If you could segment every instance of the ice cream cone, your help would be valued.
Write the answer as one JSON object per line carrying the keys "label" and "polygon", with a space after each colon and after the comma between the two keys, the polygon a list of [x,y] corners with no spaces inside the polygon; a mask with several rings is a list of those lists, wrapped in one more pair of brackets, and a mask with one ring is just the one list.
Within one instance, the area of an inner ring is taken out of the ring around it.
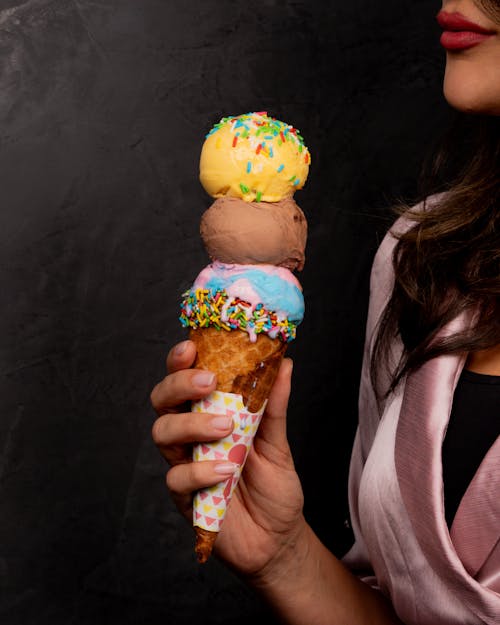
{"label": "ice cream cone", "polygon": [[215,373],[217,377],[217,390],[241,395],[245,406],[249,412],[257,412],[268,397],[288,344],[278,339],[272,339],[266,334],[257,335],[255,342],[251,341],[248,333],[240,330],[224,331],[212,327],[190,330],[190,339],[195,343],[197,350],[196,368],[209,370]]}
{"label": "ice cream cone", "polygon": [[240,476],[288,344],[296,338],[296,329],[304,316],[304,299],[300,283],[292,272],[301,270],[304,264],[307,229],[306,217],[293,198],[296,191],[304,186],[312,159],[298,129],[261,111],[222,118],[206,135],[200,158],[200,182],[210,196],[218,199],[202,214],[200,233],[211,262],[203,268],[183,297],[179,319],[198,349],[194,367],[214,372],[217,377],[217,390],[192,405],[192,411],[229,415],[233,421],[232,433],[223,439],[193,446],[193,461],[230,460],[239,467],[230,478],[195,494],[193,505],[193,523],[197,535],[195,550],[201,563],[208,559],[225,516],[227,507]]}
{"label": "ice cream cone", "polygon": [[208,559],[225,516],[226,510],[239,478],[266,405],[268,397],[286,350],[287,344],[278,339],[272,339],[264,334],[258,334],[256,342],[251,342],[247,333],[240,330],[227,331],[210,328],[190,330],[190,337],[197,346],[197,358],[194,367],[213,371],[217,376],[217,386],[215,391],[202,400],[193,403],[193,411],[226,414],[233,419],[234,428],[230,435],[220,440],[195,446],[193,457],[195,461],[202,460],[229,459],[240,466],[231,478],[214,486],[198,491],[195,496],[193,507],[193,523],[196,534],[195,551],[200,562],[204,562]]}

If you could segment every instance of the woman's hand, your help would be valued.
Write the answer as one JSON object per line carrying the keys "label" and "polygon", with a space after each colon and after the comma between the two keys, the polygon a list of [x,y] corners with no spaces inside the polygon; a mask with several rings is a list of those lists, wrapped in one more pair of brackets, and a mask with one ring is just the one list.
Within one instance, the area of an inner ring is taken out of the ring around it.
{"label": "woman's hand", "polygon": [[[318,539],[306,522],[302,512],[303,496],[286,437],[286,411],[290,388],[292,362],[284,359],[241,476],[230,503],[219,535],[214,546],[214,552],[258,590],[284,622],[294,625],[309,623],[330,625],[344,623],[402,625],[383,596],[352,575]],[[192,522],[192,496],[194,491],[228,478],[233,473],[216,473],[220,461],[191,461],[192,443],[217,439],[230,434],[231,426],[223,427],[217,415],[190,412],[190,403],[207,395],[217,387],[215,377],[208,372],[190,368],[196,356],[194,343],[187,341],[172,349],[167,358],[168,375],[151,392],[152,403],[159,416],[153,427],[153,438],[171,467],[167,473],[167,485],[180,511]]]}
{"label": "woman's hand", "polygon": [[[215,543],[214,552],[244,576],[258,575],[294,543],[306,525],[302,514],[303,496],[299,479],[295,469],[286,436],[286,412],[290,389],[292,363],[290,359],[284,359],[237,487],[234,492],[220,533]],[[216,377],[209,372],[191,368],[196,355],[195,346],[191,341],[185,341],[172,349],[167,356],[167,375],[151,392],[152,405],[159,416],[153,426],[153,439],[170,466],[166,478],[167,486],[179,510],[191,523],[192,517],[192,498],[195,490],[213,485],[231,476],[236,468],[226,461],[192,461],[192,443],[219,439],[231,433],[233,423],[228,423],[225,416],[190,412],[190,402],[204,397],[216,388]]]}

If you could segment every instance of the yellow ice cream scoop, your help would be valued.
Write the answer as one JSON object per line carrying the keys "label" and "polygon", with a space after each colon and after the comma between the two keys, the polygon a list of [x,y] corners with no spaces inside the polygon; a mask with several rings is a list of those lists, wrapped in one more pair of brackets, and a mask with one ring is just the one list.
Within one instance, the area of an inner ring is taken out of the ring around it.
{"label": "yellow ice cream scoop", "polygon": [[206,138],[202,148],[200,160],[200,181],[207,193],[215,198],[227,196],[237,197],[249,202],[257,201],[276,202],[293,195],[296,190],[303,187],[307,179],[311,157],[298,130],[292,126],[269,116],[264,112],[253,112],[236,116],[225,117],[211,129]]}

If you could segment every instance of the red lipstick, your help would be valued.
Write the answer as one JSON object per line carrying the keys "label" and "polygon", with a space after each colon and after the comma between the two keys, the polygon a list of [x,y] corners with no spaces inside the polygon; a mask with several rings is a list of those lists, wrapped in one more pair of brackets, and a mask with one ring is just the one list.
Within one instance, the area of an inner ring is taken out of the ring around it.
{"label": "red lipstick", "polygon": [[438,14],[436,18],[443,31],[440,40],[441,45],[447,50],[452,51],[456,51],[465,50],[475,46],[495,35],[495,32],[487,29],[479,25],[472,22],[457,12],[449,13],[442,10]]}

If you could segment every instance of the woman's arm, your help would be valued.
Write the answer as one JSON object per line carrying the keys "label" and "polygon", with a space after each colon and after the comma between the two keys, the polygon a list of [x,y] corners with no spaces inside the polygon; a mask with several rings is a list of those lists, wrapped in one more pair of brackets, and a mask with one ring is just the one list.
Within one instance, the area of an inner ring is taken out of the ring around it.
{"label": "woman's arm", "polygon": [[266,568],[247,580],[266,600],[273,608],[277,615],[288,625],[402,625],[388,600],[378,591],[372,588],[359,579],[321,543],[311,528],[302,517],[299,530],[294,540],[287,541],[280,553]]}

